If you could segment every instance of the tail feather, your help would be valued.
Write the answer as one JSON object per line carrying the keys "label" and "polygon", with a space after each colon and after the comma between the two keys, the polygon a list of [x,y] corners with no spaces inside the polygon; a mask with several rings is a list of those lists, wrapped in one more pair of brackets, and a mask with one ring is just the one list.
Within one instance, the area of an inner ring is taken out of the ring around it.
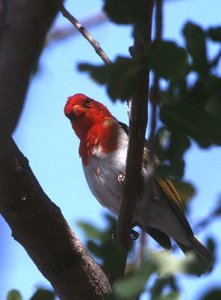
{"label": "tail feather", "polygon": [[207,249],[197,238],[193,236],[193,237],[191,240],[192,245],[193,246],[189,247],[177,241],[176,242],[183,252],[185,253],[189,251],[194,251],[201,260],[206,263],[211,265],[212,264],[214,259],[210,252]]}
{"label": "tail feather", "polygon": [[192,243],[194,252],[205,262],[209,264],[212,264],[214,259],[212,255],[202,243],[195,237],[193,237],[193,239]]}

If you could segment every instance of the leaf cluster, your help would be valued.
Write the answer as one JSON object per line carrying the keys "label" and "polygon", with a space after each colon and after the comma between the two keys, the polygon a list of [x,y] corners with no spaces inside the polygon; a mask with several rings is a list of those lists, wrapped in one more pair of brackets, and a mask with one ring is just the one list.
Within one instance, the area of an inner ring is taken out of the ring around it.
{"label": "leaf cluster", "polygon": [[[79,222],[78,224],[88,238],[87,245],[92,255],[96,257],[105,271],[109,275],[113,285],[113,293],[109,298],[113,300],[134,299],[138,299],[141,294],[147,293],[150,300],[167,299],[179,299],[182,290],[177,281],[178,281],[177,274],[179,273],[186,274],[190,276],[195,276],[204,272],[209,271],[208,266],[204,265],[192,253],[186,257],[180,258],[174,256],[166,250],[156,252],[156,251],[145,250],[145,259],[139,267],[137,261],[133,259],[134,244],[131,248],[131,253],[129,258],[125,278],[119,278],[118,276],[116,266],[118,266],[121,261],[120,252],[116,251],[116,245],[113,239],[110,238],[110,233],[112,230],[115,223],[115,219],[109,215],[106,215],[106,218],[108,226],[105,230],[94,227],[94,225],[84,222]],[[207,247],[212,251],[210,252],[214,252],[214,241],[209,238]],[[113,277],[113,272],[115,272]]]}
{"label": "leaf cluster", "polygon": [[[184,26],[182,31],[183,37],[183,47],[171,40],[154,41],[143,48],[135,58],[118,56],[112,65],[104,66],[97,66],[89,64],[80,64],[79,69],[87,73],[98,83],[106,86],[108,94],[113,101],[119,100],[124,101],[136,95],[139,87],[137,80],[138,74],[144,65],[161,80],[159,86],[157,131],[154,141],[154,150],[160,158],[161,164],[156,171],[159,176],[169,176],[173,178],[182,198],[187,200],[195,194],[195,189],[190,183],[180,182],[184,172],[185,165],[184,156],[193,141],[203,148],[221,145],[221,77],[218,71],[221,55],[221,27],[203,28],[197,24],[188,21]],[[193,256],[179,259],[170,255],[165,251],[155,253],[146,252],[145,262],[138,268],[135,262],[129,262],[125,278],[114,281],[112,299],[139,299],[140,295],[148,290],[148,295],[150,300],[169,299],[180,299],[181,289],[177,282],[177,273],[183,273],[191,276],[202,272],[202,264]],[[104,9],[110,19],[117,24],[129,24],[133,26],[137,25],[142,18],[141,3],[135,5],[133,0],[126,1],[122,0],[118,1],[104,0]],[[91,252],[104,264],[106,272],[114,264],[120,263],[116,257],[117,252],[113,249],[114,257],[109,251],[112,247],[103,237],[109,234],[96,232],[96,242],[89,240],[88,245]],[[219,286],[218,288],[207,292],[197,299],[203,300],[212,299],[219,299],[221,290]],[[214,57],[209,56],[208,47],[214,45],[219,49]],[[208,239],[208,247],[213,253],[216,245],[212,239]],[[213,217],[219,215],[220,207],[218,207],[209,219],[214,219]],[[154,84],[149,93],[153,104]],[[90,227],[90,232],[94,231]]]}
{"label": "leaf cluster", "polygon": [[[38,288],[34,294],[33,294],[29,300],[55,300],[55,293],[53,291],[42,288]],[[12,290],[8,293],[7,298],[7,300],[23,300],[23,299],[19,291],[17,290]]]}
{"label": "leaf cluster", "polygon": [[92,253],[94,257],[96,257],[102,268],[108,276],[111,281],[112,281],[119,277],[119,265],[121,265],[124,255],[121,249],[117,245],[115,241],[115,233],[116,219],[109,215],[106,215],[107,227],[104,231],[100,229],[91,224],[83,222],[78,222],[78,226],[82,229],[88,238],[87,243],[87,249]]}
{"label": "leaf cluster", "polygon": [[[135,58],[118,56],[113,64],[105,66],[97,66],[89,64],[79,64],[79,70],[88,72],[93,79],[101,84],[106,85],[108,94],[113,101],[119,99],[123,101],[135,95],[139,86],[137,74],[145,65],[160,78],[160,83],[159,100],[159,117],[158,124],[162,124],[157,133],[155,149],[158,155],[163,155],[161,170],[163,176],[169,174],[173,177],[179,178],[183,176],[184,168],[184,161],[183,156],[185,152],[191,145],[191,141],[195,141],[200,147],[205,148],[216,145],[221,145],[221,78],[217,70],[221,55],[221,47],[215,56],[211,58],[208,53],[208,47],[212,44],[220,46],[220,27],[212,27],[204,29],[198,25],[188,21],[183,28],[183,35],[185,47],[181,47],[172,41],[155,41],[143,49]],[[119,23],[121,22],[112,15],[113,11],[107,3],[107,12],[113,21]],[[151,99],[153,97],[154,89],[152,87],[150,95]],[[159,135],[162,142],[163,143],[159,144]],[[161,147],[165,143],[168,147]],[[136,18],[131,18],[136,23]],[[123,22],[123,16],[121,16]]]}

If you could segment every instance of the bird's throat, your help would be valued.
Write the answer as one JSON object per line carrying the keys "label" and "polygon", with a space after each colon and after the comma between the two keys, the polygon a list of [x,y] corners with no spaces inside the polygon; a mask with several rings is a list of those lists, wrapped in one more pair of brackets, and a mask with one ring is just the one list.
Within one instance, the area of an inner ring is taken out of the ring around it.
{"label": "bird's throat", "polygon": [[108,154],[113,151],[114,151],[118,148],[119,140],[119,125],[115,119],[111,118],[107,118],[102,122],[96,124],[92,127],[90,129],[87,133],[81,140],[80,144],[79,153],[82,158],[84,165],[87,165],[91,156],[99,156],[101,157],[106,155],[104,154]]}

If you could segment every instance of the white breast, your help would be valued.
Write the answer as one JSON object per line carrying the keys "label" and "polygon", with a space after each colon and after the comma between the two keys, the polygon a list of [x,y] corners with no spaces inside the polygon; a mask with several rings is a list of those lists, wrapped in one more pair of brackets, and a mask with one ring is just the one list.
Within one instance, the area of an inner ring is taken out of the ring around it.
{"label": "white breast", "polygon": [[120,207],[121,196],[122,190],[122,186],[118,179],[120,174],[124,173],[125,169],[127,151],[128,143],[128,137],[123,129],[119,128],[120,132],[119,136],[120,142],[121,147],[119,149],[107,154],[103,153],[101,148],[97,147],[93,149],[93,155],[86,166],[83,166],[84,172],[89,186],[93,194],[101,204],[106,207],[114,213],[118,214]]}

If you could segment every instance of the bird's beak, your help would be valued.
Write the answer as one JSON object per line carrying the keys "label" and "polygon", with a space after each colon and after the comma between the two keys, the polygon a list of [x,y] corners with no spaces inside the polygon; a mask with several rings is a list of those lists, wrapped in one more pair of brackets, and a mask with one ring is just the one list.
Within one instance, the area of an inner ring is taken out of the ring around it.
{"label": "bird's beak", "polygon": [[67,102],[64,109],[65,116],[71,120],[72,122],[72,120],[75,121],[77,120],[77,116],[75,112],[73,104],[72,104],[68,102]]}

